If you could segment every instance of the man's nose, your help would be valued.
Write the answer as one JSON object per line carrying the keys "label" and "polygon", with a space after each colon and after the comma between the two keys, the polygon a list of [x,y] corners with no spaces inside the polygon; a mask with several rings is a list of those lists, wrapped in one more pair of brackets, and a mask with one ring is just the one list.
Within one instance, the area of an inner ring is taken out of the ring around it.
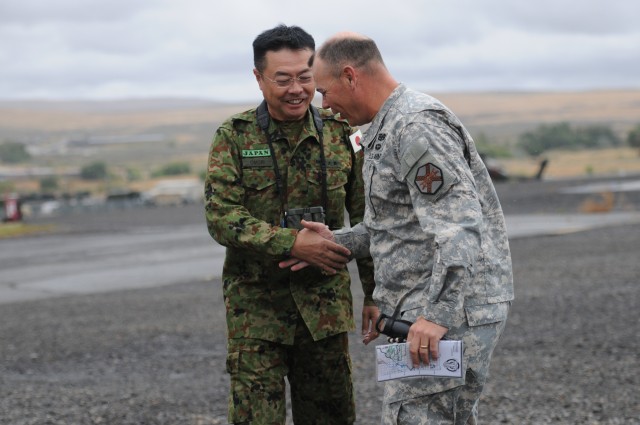
{"label": "man's nose", "polygon": [[288,91],[290,92],[299,93],[303,91],[304,89],[302,85],[297,79],[294,79],[292,83],[289,87]]}

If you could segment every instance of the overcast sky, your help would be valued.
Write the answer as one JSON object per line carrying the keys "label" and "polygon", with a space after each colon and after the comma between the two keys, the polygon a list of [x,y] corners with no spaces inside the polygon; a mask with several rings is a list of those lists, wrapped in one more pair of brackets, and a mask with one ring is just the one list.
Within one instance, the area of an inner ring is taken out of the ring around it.
{"label": "overcast sky", "polygon": [[0,99],[112,99],[158,97],[195,97],[232,102],[254,101],[262,98],[253,75],[251,43],[257,34],[280,23],[300,26],[313,35],[318,45],[335,32],[349,30],[360,32],[376,40],[388,67],[397,79],[417,89],[429,92],[515,90],[520,91],[631,88],[640,89],[640,1],[632,0],[439,0],[326,0],[317,2],[249,0],[0,0]]}

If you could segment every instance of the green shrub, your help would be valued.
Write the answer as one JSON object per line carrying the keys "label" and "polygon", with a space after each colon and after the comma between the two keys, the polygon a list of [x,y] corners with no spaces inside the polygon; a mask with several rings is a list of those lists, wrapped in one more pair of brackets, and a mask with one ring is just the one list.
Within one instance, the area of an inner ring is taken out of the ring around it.
{"label": "green shrub", "polygon": [[53,192],[58,189],[59,185],[58,184],[58,178],[55,176],[48,176],[40,179],[39,183],[41,192],[49,193]]}
{"label": "green shrub", "polygon": [[0,145],[0,161],[7,163],[18,163],[28,161],[31,157],[27,150],[25,145],[21,143],[15,142],[5,142]]}
{"label": "green shrub", "polygon": [[614,132],[608,126],[598,125],[575,129],[571,128],[569,123],[564,122],[548,125],[542,125],[532,131],[522,134],[519,139],[519,146],[530,155],[535,156],[539,155],[545,151],[552,149],[569,149],[600,148],[614,146],[619,146],[621,142]]}
{"label": "green shrub", "polygon": [[640,124],[637,125],[637,126],[628,133],[627,140],[628,145],[635,148],[640,148]]}
{"label": "green shrub", "polygon": [[87,165],[81,168],[80,175],[82,179],[89,180],[103,180],[107,177],[108,173],[107,166],[105,162],[99,161]]}
{"label": "green shrub", "polygon": [[154,172],[153,177],[171,176],[189,174],[191,171],[191,166],[186,162],[175,162],[164,165],[161,169]]}

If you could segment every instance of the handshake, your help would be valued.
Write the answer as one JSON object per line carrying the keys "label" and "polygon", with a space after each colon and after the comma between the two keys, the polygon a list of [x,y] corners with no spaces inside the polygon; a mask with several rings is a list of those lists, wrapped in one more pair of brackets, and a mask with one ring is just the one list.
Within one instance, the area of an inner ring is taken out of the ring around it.
{"label": "handshake", "polygon": [[[335,275],[339,270],[344,269],[351,258],[351,251],[345,247],[335,242],[335,236],[328,226],[320,222],[310,221],[302,219],[300,223],[301,227],[291,249],[291,257],[278,263],[281,268],[289,268],[294,272],[309,266],[317,267],[326,275]],[[375,322],[379,312],[377,306],[364,304],[362,311],[362,342],[366,345],[377,338],[379,334],[375,326]]]}
{"label": "handshake", "polygon": [[328,226],[320,222],[301,220],[302,229],[298,233],[291,249],[291,258],[284,260],[279,263],[280,268],[289,268],[293,271],[297,271],[309,266],[313,266],[319,268],[324,274],[331,275],[336,274],[338,270],[345,268],[350,259],[351,252],[345,247],[336,243],[333,233]]}

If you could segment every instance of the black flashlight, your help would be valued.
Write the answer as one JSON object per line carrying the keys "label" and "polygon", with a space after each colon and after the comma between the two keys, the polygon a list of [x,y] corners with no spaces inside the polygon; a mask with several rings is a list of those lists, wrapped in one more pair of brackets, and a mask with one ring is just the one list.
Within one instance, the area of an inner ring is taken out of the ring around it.
{"label": "black flashlight", "polygon": [[413,323],[406,320],[399,319],[395,319],[391,317],[381,313],[376,322],[375,328],[379,332],[391,338],[396,339],[403,341],[407,339],[409,329]]}

